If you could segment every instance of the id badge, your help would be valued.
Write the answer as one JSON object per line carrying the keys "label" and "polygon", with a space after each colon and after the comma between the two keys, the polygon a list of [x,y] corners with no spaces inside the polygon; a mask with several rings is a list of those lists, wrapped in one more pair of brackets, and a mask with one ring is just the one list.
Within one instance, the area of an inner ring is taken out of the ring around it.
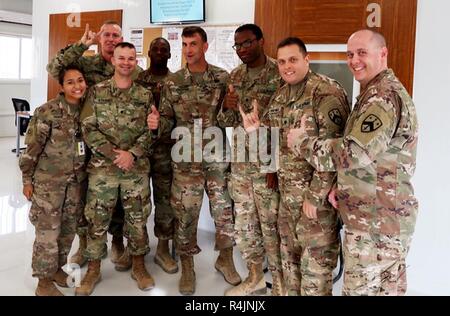
{"label": "id badge", "polygon": [[81,141],[77,143],[77,146],[78,156],[82,156],[85,155],[85,145],[83,141]]}

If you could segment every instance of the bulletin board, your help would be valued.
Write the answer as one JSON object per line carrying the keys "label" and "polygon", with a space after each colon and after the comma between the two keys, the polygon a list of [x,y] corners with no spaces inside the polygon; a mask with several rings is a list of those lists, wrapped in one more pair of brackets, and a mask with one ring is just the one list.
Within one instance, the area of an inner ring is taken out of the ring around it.
{"label": "bulletin board", "polygon": [[[209,47],[206,56],[206,60],[210,63],[225,69],[229,72],[238,66],[241,62],[233,48],[234,42],[234,32],[239,25],[237,24],[218,25],[202,26],[207,34]],[[168,27],[143,28],[143,36],[141,40],[142,49],[142,53],[138,54],[138,59],[142,68],[147,69],[150,64],[150,60],[147,54],[149,46],[152,40],[158,37],[163,37],[168,40],[171,46],[171,58],[168,63],[168,67],[173,73],[181,68],[186,63],[182,55],[182,45],[181,34],[184,26],[166,26]],[[130,34],[136,30],[131,28]]]}

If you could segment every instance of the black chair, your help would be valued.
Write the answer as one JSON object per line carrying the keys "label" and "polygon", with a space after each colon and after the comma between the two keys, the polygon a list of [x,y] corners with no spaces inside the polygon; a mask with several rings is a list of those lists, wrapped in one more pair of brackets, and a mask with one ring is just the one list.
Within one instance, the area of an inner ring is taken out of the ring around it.
{"label": "black chair", "polygon": [[[15,112],[15,125],[17,126],[17,112],[28,112],[30,111],[30,107],[29,102],[23,99],[13,98],[12,99],[12,100]],[[25,135],[30,119],[29,117],[20,117],[19,120],[19,125],[18,129],[19,133],[18,133],[17,137]],[[11,150],[12,152],[16,153],[16,148],[15,148]],[[20,150],[24,150],[26,148],[20,148]]]}

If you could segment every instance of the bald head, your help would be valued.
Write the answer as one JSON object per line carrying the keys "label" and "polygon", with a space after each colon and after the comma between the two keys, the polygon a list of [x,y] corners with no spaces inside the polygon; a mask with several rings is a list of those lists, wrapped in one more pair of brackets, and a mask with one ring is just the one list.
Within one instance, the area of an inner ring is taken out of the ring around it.
{"label": "bald head", "polygon": [[386,42],[385,38],[381,33],[368,29],[363,29],[365,30],[360,30],[355,32],[350,36],[348,41],[349,41],[355,38],[363,38],[368,41],[370,42],[377,47],[381,48],[386,47]]}
{"label": "bald head", "polygon": [[349,38],[347,44],[347,62],[351,72],[354,74],[356,80],[364,87],[375,77],[381,72],[387,68],[387,58],[388,52],[385,39],[380,33],[370,30],[361,30],[352,34]]}

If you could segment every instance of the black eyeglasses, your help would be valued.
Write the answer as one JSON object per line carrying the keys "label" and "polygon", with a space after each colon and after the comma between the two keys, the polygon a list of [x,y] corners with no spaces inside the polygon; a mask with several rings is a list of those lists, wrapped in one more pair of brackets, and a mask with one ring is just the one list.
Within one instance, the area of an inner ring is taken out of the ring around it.
{"label": "black eyeglasses", "polygon": [[257,41],[256,37],[255,39],[249,40],[247,40],[240,44],[236,44],[231,47],[235,50],[236,50],[236,51],[241,49],[242,48],[249,48],[255,40],[256,41]]}

